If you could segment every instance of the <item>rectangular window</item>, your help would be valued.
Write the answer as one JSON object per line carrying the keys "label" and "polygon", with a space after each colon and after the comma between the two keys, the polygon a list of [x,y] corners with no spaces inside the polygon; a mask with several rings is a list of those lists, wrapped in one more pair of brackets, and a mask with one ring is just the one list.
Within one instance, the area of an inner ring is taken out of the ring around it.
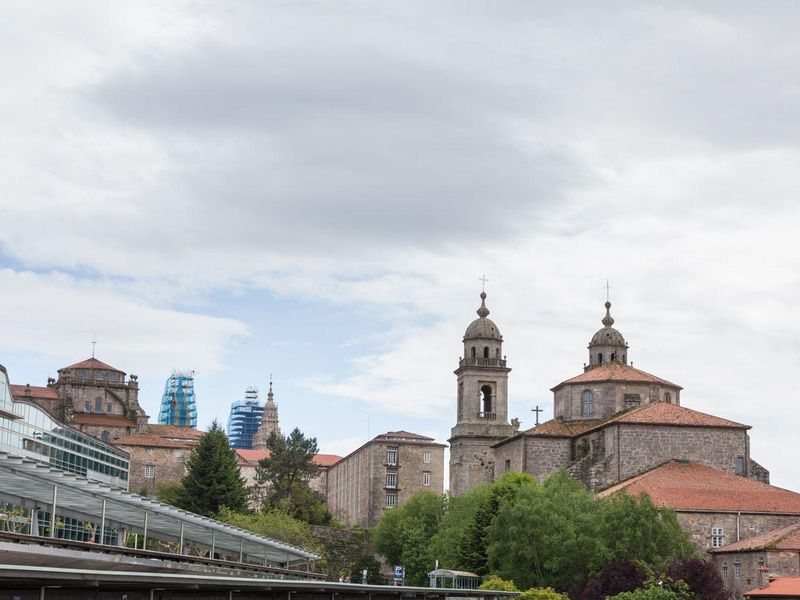
{"label": "rectangular window", "polygon": [[385,487],[390,488],[397,488],[397,472],[387,472],[385,479]]}
{"label": "rectangular window", "polygon": [[91,412],[92,410],[92,405],[91,401],[87,400],[84,403],[84,412]]}
{"label": "rectangular window", "polygon": [[735,469],[736,475],[744,476],[746,475],[745,464],[745,460],[743,456],[739,456],[736,458],[736,462]]}
{"label": "rectangular window", "polygon": [[111,413],[113,410],[113,406],[110,402],[106,404],[106,412]]}
{"label": "rectangular window", "polygon": [[723,579],[727,580],[728,576],[728,566],[727,561],[723,561],[722,566],[722,575]]}
{"label": "rectangular window", "polygon": [[711,547],[716,548],[724,546],[724,529],[720,527],[711,527]]}
{"label": "rectangular window", "polygon": [[387,448],[387,457],[386,461],[388,465],[393,465],[391,466],[397,465],[397,448]]}
{"label": "rectangular window", "polygon": [[509,472],[511,469],[511,459],[506,459],[504,464],[504,468],[505,472]]}
{"label": "rectangular window", "polygon": [[756,528],[756,523],[754,522],[750,522],[748,526],[749,528],[749,530],[754,531]]}
{"label": "rectangular window", "polygon": [[154,478],[155,476],[155,465],[145,465],[144,470],[144,474],[145,478]]}
{"label": "rectangular window", "polygon": [[734,579],[739,580],[741,577],[741,564],[739,558],[737,558],[733,565],[734,569]]}
{"label": "rectangular window", "polygon": [[395,507],[396,505],[397,498],[396,497],[396,493],[394,492],[387,492],[386,497],[386,502],[385,506],[388,507]]}
{"label": "rectangular window", "polygon": [[431,473],[427,471],[424,471],[422,475],[422,485],[425,486],[430,486],[430,477]]}
{"label": "rectangular window", "polygon": [[431,462],[431,452],[426,450],[423,454],[423,463],[428,464]]}

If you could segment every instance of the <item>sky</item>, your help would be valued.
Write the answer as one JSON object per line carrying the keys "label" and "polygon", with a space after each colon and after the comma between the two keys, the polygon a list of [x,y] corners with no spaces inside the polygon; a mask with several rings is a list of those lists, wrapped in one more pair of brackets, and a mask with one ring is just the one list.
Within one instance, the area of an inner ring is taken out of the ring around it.
{"label": "sky", "polygon": [[15,384],[43,385],[58,369],[90,356],[94,338],[98,358],[140,378],[142,405],[155,421],[165,380],[173,369],[195,370],[200,424],[222,421],[249,385],[265,391],[271,373],[283,430],[297,427],[318,440],[321,451],[344,455],[379,432],[405,429],[446,441],[455,419],[456,369],[465,328],[475,316],[484,273],[488,306],[502,334],[510,368],[509,412],[529,428],[537,405],[552,417],[552,386],[583,371],[588,340],[601,325],[608,278],[616,326],[626,336],[634,366],[684,386],[682,405],[751,425],[752,457],[771,471],[773,484],[800,490],[800,465],[796,459],[800,318],[800,201],[800,6],[795,2],[437,2],[263,1],[11,2],[0,5],[0,359]]}

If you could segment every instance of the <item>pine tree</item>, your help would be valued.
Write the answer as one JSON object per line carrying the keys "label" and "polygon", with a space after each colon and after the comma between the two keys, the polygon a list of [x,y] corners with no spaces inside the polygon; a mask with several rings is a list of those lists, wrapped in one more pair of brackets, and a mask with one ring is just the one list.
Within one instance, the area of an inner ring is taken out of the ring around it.
{"label": "pine tree", "polygon": [[244,480],[241,476],[234,450],[230,448],[226,435],[215,420],[207,433],[203,435],[187,461],[187,472],[181,482],[181,487],[177,500],[177,507],[206,516],[212,516],[218,513],[223,506],[235,512],[245,511],[247,507],[247,493]]}

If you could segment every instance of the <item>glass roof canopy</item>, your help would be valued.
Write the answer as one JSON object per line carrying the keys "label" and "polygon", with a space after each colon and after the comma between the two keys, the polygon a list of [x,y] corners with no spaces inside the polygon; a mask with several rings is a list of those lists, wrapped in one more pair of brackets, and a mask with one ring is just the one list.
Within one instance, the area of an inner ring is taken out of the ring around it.
{"label": "glass roof canopy", "polygon": [[190,545],[208,550],[213,547],[216,553],[238,561],[241,555],[243,562],[288,567],[303,565],[320,557],[312,552],[226,524],[74,474],[54,469],[32,460],[0,450],[0,502],[9,502],[30,509],[38,508],[50,512],[55,498],[57,517],[68,517],[110,527],[169,542],[182,543],[185,551]]}

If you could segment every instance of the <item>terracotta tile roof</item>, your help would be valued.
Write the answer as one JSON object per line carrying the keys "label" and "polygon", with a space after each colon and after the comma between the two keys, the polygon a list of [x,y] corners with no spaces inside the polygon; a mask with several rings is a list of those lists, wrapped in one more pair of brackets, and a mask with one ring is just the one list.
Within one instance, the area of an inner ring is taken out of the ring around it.
{"label": "terracotta tile roof", "polygon": [[753,597],[757,598],[761,597],[786,598],[800,598],[800,577],[779,577],[769,583],[767,587],[755,589],[745,593],[744,597]]}
{"label": "terracotta tile roof", "polygon": [[606,497],[621,490],[632,495],[647,493],[657,506],[690,511],[766,513],[784,513],[800,515],[800,494],[718,470],[696,462],[674,460],[619,483],[599,493],[599,497]]}
{"label": "terracotta tile roof", "polygon": [[743,429],[749,429],[750,426],[725,419],[665,402],[655,402],[650,404],[632,409],[612,418],[607,422],[638,424],[672,425],[681,426],[716,427]]}
{"label": "terracotta tile roof", "polygon": [[556,437],[575,437],[597,426],[604,424],[608,420],[565,421],[561,419],[552,419],[525,431],[524,434],[533,436]]}
{"label": "terracotta tile roof", "polygon": [[60,371],[66,369],[88,369],[109,370],[121,373],[123,372],[93,357],[92,357],[58,370]]}
{"label": "terracotta tile roof", "polygon": [[118,427],[137,427],[136,421],[127,418],[121,415],[87,414],[80,413],[74,414],[70,424],[79,425],[92,425]]}
{"label": "terracotta tile roof", "polygon": [[579,375],[564,381],[550,390],[555,391],[567,384],[604,382],[610,381],[617,382],[656,383],[666,385],[681,389],[678,385],[628,365],[617,363],[607,363],[590,369]]}
{"label": "terracotta tile roof", "polygon": [[115,445],[128,446],[158,447],[175,448],[191,448],[195,446],[204,433],[194,428],[169,425],[149,424],[146,432],[137,432],[114,441]]}
{"label": "terracotta tile roof", "polygon": [[11,392],[15,399],[34,398],[59,399],[58,391],[53,388],[37,386],[21,385],[11,384],[10,387]]}
{"label": "terracotta tile roof", "polygon": [[399,438],[402,439],[411,439],[416,440],[433,441],[433,438],[414,433],[401,430],[402,431],[393,431],[387,432],[376,437],[378,438],[387,439]]}
{"label": "terracotta tile roof", "polygon": [[[256,462],[270,455],[269,451],[265,450],[241,449],[236,449],[236,452],[240,459],[240,463],[247,463]],[[314,458],[314,463],[322,467],[328,467],[339,461],[342,457],[331,454],[316,454]]]}
{"label": "terracotta tile roof", "polygon": [[800,551],[800,522],[788,526],[770,531],[751,538],[730,544],[720,548],[711,549],[710,552],[718,553],[763,550],[768,549],[780,551]]}

